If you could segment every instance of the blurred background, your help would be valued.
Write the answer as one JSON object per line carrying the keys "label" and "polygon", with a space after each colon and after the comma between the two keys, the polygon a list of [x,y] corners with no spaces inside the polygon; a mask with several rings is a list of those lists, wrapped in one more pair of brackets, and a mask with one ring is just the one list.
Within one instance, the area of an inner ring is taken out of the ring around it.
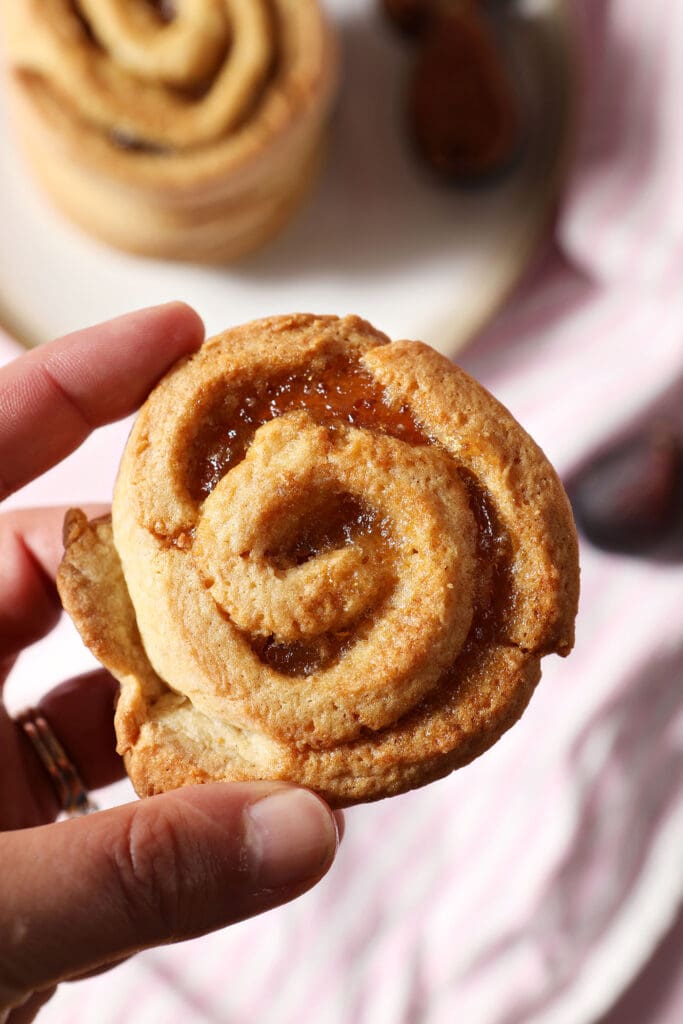
{"label": "blurred background", "polygon": [[[439,4],[437,29],[420,23],[426,4],[330,0],[324,4],[341,52],[340,90],[332,111],[326,155],[311,194],[274,242],[229,266],[207,266],[128,255],[92,239],[56,212],[34,181],[18,148],[9,103],[0,121],[0,309],[2,362],[28,345],[135,307],[178,297],[194,304],[212,332],[253,317],[296,310],[360,314],[394,337],[421,337],[462,364],[502,400],[543,448],[568,485],[581,532],[582,594],[576,649],[568,660],[548,659],[540,686],[522,720],[482,759],[424,790],[347,812],[347,832],[335,868],[301,900],[219,934],[139,956],[103,976],[63,986],[39,1018],[47,1023],[180,1021],[283,1024],[307,1019],[334,1024],[563,1024],[671,1024],[683,1020],[680,899],[683,888],[683,296],[679,273],[683,255],[683,7],[675,0],[490,0]],[[100,430],[78,453],[7,502],[14,506],[107,500],[129,422]],[[92,666],[69,622],[23,655],[9,683],[8,702],[14,711],[64,676]],[[133,797],[123,782],[100,795],[104,805]]]}

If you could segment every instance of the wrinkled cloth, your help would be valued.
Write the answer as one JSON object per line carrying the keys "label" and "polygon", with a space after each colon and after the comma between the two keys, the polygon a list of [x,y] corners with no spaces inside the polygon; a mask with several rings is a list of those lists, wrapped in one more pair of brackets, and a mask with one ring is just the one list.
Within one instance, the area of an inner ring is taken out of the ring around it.
{"label": "wrinkled cloth", "polygon": [[[636,978],[677,916],[683,884],[683,566],[603,553],[582,544],[582,599],[575,651],[568,660],[546,659],[543,678],[525,716],[483,759],[422,791],[347,812],[347,832],[336,864],[321,885],[295,903],[212,936],[144,954],[105,975],[63,987],[40,1016],[44,1024],[196,1021],[271,1024],[318,1021],[330,1024],[576,1024],[598,1020]],[[653,411],[683,406],[683,121],[683,4],[678,0],[575,0],[573,7],[583,60],[584,95],[575,164],[551,242],[512,301],[459,361],[497,395],[540,443],[561,474],[569,474],[596,450]],[[101,499],[108,494],[127,423],[101,430],[79,453],[14,499],[14,504]],[[13,690],[90,665],[66,622],[52,640],[41,643],[21,658]],[[648,1024],[683,1021],[683,991],[676,1006],[651,1007]],[[622,1005],[619,1024],[645,1020],[641,1011]],[[123,783],[105,794],[105,801],[125,798],[131,793]],[[0,351],[6,359],[14,352],[8,341]]]}

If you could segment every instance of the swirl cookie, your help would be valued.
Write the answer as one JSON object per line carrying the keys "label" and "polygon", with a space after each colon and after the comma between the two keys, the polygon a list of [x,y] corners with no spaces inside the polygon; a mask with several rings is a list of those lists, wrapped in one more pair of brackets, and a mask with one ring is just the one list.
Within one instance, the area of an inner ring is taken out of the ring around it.
{"label": "swirl cookie", "polygon": [[398,793],[442,776],[483,752],[521,715],[539,678],[541,656],[571,650],[578,593],[577,542],[568,501],[550,464],[517,422],[476,382],[424,344],[390,340],[360,319],[297,315],[256,321],[213,338],[166,377],[144,404],[128,441],[115,489],[112,519],[89,523],[81,512],[70,512],[65,529],[66,553],[58,578],[62,599],[88,645],[122,683],[115,719],[120,749],[138,794],[150,794],[192,782],[226,779],[286,779],[309,785],[337,806]]}
{"label": "swirl cookie", "polygon": [[200,261],[222,261],[238,257],[269,239],[284,225],[308,189],[318,165],[325,125],[335,91],[338,64],[332,34],[315,0],[175,0],[171,3],[125,0],[15,0],[1,6],[17,126],[36,174],[61,208],[87,230],[111,244],[149,256]]}

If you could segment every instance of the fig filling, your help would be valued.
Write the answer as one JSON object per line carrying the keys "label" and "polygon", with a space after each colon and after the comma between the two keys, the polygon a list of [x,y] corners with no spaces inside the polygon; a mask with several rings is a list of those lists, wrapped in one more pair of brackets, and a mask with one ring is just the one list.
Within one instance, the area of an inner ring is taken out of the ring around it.
{"label": "fig filling", "polygon": [[473,621],[465,651],[489,643],[505,643],[509,625],[514,611],[513,551],[511,537],[500,521],[492,496],[481,486],[473,473],[463,466],[459,466],[458,472],[467,489],[470,501],[470,507],[477,525],[477,560],[479,568]]}
{"label": "fig filling", "polygon": [[173,21],[177,14],[176,5],[175,0],[146,0],[162,24],[167,24]]}
{"label": "fig filling", "polygon": [[250,646],[262,662],[281,674],[292,677],[306,677],[329,666],[339,660],[358,638],[355,632],[337,633],[324,636],[308,642],[278,642],[275,637],[250,637]]}
{"label": "fig filling", "polygon": [[311,509],[307,510],[306,518],[300,522],[295,522],[291,538],[277,550],[266,552],[270,561],[276,568],[283,570],[302,564],[322,553],[349,545],[363,536],[376,536],[382,531],[386,534],[386,529],[379,524],[379,517],[376,511],[351,494],[327,494]]}
{"label": "fig filling", "polygon": [[383,390],[361,366],[344,359],[330,359],[317,368],[314,364],[300,371],[281,375],[262,382],[252,383],[216,402],[205,418],[204,424],[192,443],[188,464],[190,470],[185,484],[194,501],[202,501],[208,496],[226,472],[242,460],[257,429],[268,421],[293,410],[306,410],[315,421],[330,426],[342,423],[391,435],[414,445],[430,445],[430,438],[423,433],[406,407],[395,409],[389,405]]}
{"label": "fig filling", "polygon": [[[407,407],[391,405],[382,387],[357,363],[335,358],[247,386],[216,399],[190,445],[186,486],[193,499],[200,504],[210,494],[222,477],[242,460],[258,428],[270,420],[294,410],[306,410],[315,421],[332,429],[340,423],[393,436],[411,445],[425,446],[435,443],[420,427]],[[493,500],[467,468],[461,466],[458,471],[467,489],[477,525],[479,564],[474,620],[468,641],[460,657],[471,656],[473,648],[502,636],[512,608],[511,543],[496,514]],[[319,553],[354,543],[360,537],[375,537],[380,548],[391,544],[390,526],[370,507],[351,494],[322,495],[314,514],[297,525],[290,540],[269,555],[274,565],[282,570],[301,564]],[[366,611],[351,628],[300,642],[282,642],[276,637],[244,636],[259,659],[283,675],[294,677],[308,676],[337,662],[356,641],[367,634],[381,608],[381,604]],[[457,669],[459,658],[448,672],[449,678]]]}

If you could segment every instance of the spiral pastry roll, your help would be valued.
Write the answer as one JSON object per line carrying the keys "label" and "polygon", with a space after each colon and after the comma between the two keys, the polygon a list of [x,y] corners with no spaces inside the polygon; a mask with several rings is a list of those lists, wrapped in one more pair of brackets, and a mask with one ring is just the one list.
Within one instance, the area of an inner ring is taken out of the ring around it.
{"label": "spiral pastry roll", "polygon": [[313,179],[337,79],[337,61],[333,39],[316,0],[12,0],[0,10],[17,114],[17,125],[34,170],[58,205],[84,228],[113,245],[149,256],[198,261],[223,261],[239,257],[269,239],[286,223]]}
{"label": "spiral pastry roll", "polygon": [[567,498],[550,464],[509,413],[469,376],[422,343],[390,340],[360,319],[298,315],[258,321],[215,337],[168,375],[144,404],[128,441],[115,489],[112,518],[89,523],[81,511],[70,512],[65,526],[66,555],[58,576],[62,599],[88,645],[122,683],[115,721],[120,749],[140,795],[209,780],[283,779],[304,783],[338,806],[401,792],[432,780],[471,760],[495,741],[522,713],[539,678],[541,656],[571,650],[578,593],[577,541]]}

